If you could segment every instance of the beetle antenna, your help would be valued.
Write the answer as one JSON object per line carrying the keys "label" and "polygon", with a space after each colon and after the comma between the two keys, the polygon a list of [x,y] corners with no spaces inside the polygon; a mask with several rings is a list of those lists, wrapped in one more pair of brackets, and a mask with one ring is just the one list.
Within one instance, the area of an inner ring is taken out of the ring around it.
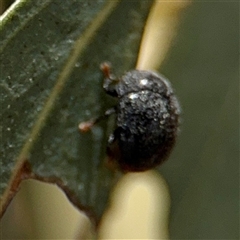
{"label": "beetle antenna", "polygon": [[100,64],[100,68],[106,78],[111,78],[111,64],[107,62],[102,62],[104,63]]}

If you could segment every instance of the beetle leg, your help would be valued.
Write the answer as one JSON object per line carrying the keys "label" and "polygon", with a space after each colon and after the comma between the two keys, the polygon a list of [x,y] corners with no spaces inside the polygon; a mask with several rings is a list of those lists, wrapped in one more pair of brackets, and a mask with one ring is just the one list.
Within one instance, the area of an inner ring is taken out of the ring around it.
{"label": "beetle leg", "polygon": [[111,133],[108,139],[108,144],[109,146],[115,142],[119,137],[120,128],[116,128],[112,134]]}
{"label": "beetle leg", "polygon": [[116,128],[113,133],[109,136],[107,148],[107,152],[106,165],[109,169],[114,170],[116,170],[118,167],[118,163],[117,163],[120,157],[120,152],[118,143],[119,133],[120,128]]}
{"label": "beetle leg", "polygon": [[86,132],[90,130],[93,126],[102,120],[110,116],[111,114],[116,113],[116,109],[117,108],[113,107],[111,108],[107,110],[106,110],[104,114],[94,119],[88,120],[90,121],[82,122],[80,123],[78,127],[81,133],[82,132]]}

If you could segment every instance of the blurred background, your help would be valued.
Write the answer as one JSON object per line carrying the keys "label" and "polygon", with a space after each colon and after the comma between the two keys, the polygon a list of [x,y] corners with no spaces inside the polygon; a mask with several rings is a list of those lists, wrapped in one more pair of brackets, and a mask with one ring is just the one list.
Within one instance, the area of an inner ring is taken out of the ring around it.
{"label": "blurred background", "polygon": [[[170,79],[175,89],[182,106],[182,121],[181,130],[176,147],[169,160],[157,170],[139,174],[127,174],[117,185],[112,197],[111,207],[106,213],[100,229],[100,239],[107,239],[239,239],[239,54],[239,2],[199,1],[186,4],[186,1],[170,2],[158,1],[158,5],[154,11],[147,30],[137,67],[141,68],[158,70]],[[12,202],[1,222],[1,231],[2,239],[82,239],[91,237],[89,223],[84,215],[80,214],[68,201],[63,193],[55,186],[33,181],[24,181],[19,192]],[[8,6],[11,1],[1,1],[1,12]]]}

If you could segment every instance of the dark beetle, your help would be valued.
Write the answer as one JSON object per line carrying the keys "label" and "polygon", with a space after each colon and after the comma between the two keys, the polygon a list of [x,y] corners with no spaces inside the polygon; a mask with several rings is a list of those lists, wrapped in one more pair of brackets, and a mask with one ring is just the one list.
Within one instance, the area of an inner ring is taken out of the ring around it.
{"label": "dark beetle", "polygon": [[[113,133],[109,138],[107,152],[110,162],[115,163],[123,172],[132,171],[144,171],[155,167],[163,162],[169,155],[175,143],[178,130],[180,109],[178,101],[174,94],[170,84],[163,76],[151,71],[147,71],[133,70],[128,72],[119,79],[110,74],[110,66],[106,63],[102,63],[101,68],[105,76],[103,87],[108,94],[119,99],[117,106],[106,111],[104,117],[116,112],[116,128]],[[94,124],[103,118],[101,117],[92,121],[81,123],[79,127],[81,131],[86,131]]]}

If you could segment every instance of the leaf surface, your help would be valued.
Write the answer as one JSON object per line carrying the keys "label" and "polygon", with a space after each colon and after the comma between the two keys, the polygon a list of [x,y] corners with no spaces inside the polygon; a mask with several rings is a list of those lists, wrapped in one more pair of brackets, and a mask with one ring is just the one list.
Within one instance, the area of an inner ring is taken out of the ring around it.
{"label": "leaf surface", "polygon": [[[145,23],[152,1],[82,1],[72,0],[60,5],[58,0],[37,0],[35,1],[19,1],[14,7],[2,20],[1,35],[1,81],[0,85],[1,101],[1,127],[2,134],[1,147],[2,151],[1,164],[1,181],[0,190],[2,197],[3,205],[8,202],[14,189],[14,184],[19,185],[17,179],[32,177],[46,181],[55,182],[63,188],[71,200],[82,209],[90,209],[99,220],[106,206],[111,188],[117,178],[104,164],[105,153],[107,138],[111,130],[111,123],[104,122],[94,127],[91,133],[80,134],[78,130],[78,123],[100,115],[115,103],[112,98],[106,96],[102,89],[102,75],[99,69],[100,62],[107,61],[111,62],[117,75],[135,66],[141,38]],[[32,170],[25,170],[26,177],[21,173],[23,165],[26,161],[30,163]]]}

